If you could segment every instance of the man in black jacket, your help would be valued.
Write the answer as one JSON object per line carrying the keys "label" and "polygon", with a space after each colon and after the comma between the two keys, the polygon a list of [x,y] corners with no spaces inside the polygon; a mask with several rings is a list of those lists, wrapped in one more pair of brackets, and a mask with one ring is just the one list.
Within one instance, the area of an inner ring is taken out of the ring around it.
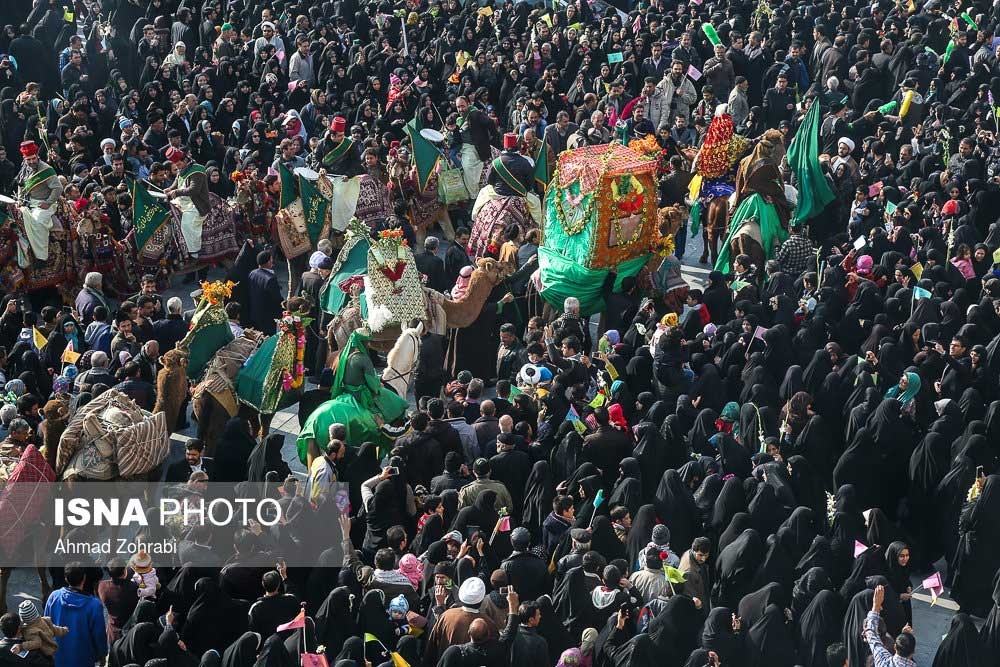
{"label": "man in black jacket", "polygon": [[788,86],[788,75],[785,71],[778,74],[775,87],[767,90],[764,97],[764,110],[766,127],[773,128],[777,127],[782,120],[791,121],[795,111],[795,97],[793,92]]}
{"label": "man in black jacket", "polygon": [[159,344],[160,350],[167,351],[173,350],[176,344],[183,339],[188,330],[188,323],[184,321],[182,300],[178,297],[171,297],[167,302],[167,313],[165,318],[153,322],[153,337]]}
{"label": "man in black jacket", "polygon": [[485,113],[470,104],[466,97],[460,95],[454,103],[459,115],[458,124],[462,138],[461,157],[463,180],[471,200],[475,200],[479,193],[482,171],[491,159],[491,145],[496,127]]}
{"label": "man in black jacket", "polygon": [[244,306],[247,312],[246,317],[248,325],[268,335],[274,334],[276,330],[275,320],[281,317],[282,311],[282,297],[277,278],[273,269],[273,259],[270,252],[263,251],[257,255],[258,268],[250,273],[248,279],[248,292],[252,296]]}
{"label": "man in black jacket", "polygon": [[[284,583],[287,577],[286,567],[281,563],[279,571],[268,571],[261,577],[265,595],[254,602],[249,611],[249,630],[264,635],[274,634],[277,626],[293,620],[299,611],[300,606],[299,599],[294,595],[284,592]],[[281,633],[284,637],[290,636],[295,630],[288,630]]]}
{"label": "man in black jacket", "polygon": [[415,255],[415,261],[417,269],[420,273],[427,276],[426,286],[442,293],[452,285],[446,285],[444,261],[437,256],[439,245],[439,239],[434,236],[428,236],[424,241],[424,253]]}
{"label": "man in black jacket", "polygon": [[547,563],[530,550],[530,533],[525,527],[518,527],[511,532],[510,536],[513,552],[509,558],[502,562],[501,567],[507,575],[508,582],[516,590],[521,591],[521,595],[527,599],[534,600],[549,591],[549,576]]}
{"label": "man in black jacket", "polygon": [[[547,640],[539,634],[537,628],[541,620],[541,612],[539,604],[530,598],[518,607],[518,618],[520,622],[511,650],[511,657],[510,664],[514,667],[533,665],[550,665],[549,649]],[[521,593],[522,597],[527,597],[527,593]]]}

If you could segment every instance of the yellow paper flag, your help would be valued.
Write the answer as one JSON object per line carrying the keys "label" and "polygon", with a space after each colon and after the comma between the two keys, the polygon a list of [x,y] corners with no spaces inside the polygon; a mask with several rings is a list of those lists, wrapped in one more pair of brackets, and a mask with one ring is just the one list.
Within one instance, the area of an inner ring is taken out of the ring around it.
{"label": "yellow paper flag", "polygon": [[607,399],[605,395],[601,393],[597,393],[594,398],[588,405],[593,408],[597,408],[602,406],[606,403]]}
{"label": "yellow paper flag", "polygon": [[410,667],[410,663],[406,660],[397,652],[390,652],[391,662],[392,660],[393,667]]}
{"label": "yellow paper flag", "polygon": [[550,14],[546,14],[542,16],[542,20],[551,28],[553,24],[552,18]]}
{"label": "yellow paper flag", "polygon": [[62,355],[61,359],[62,363],[75,364],[82,354],[75,352],[72,341],[69,342]]}
{"label": "yellow paper flag", "polygon": [[1000,248],[999,248],[993,252],[993,258],[994,264],[1000,263]]}
{"label": "yellow paper flag", "polygon": [[365,643],[371,642],[375,642],[382,643],[376,636],[371,633],[364,633],[364,639]]}
{"label": "yellow paper flag", "polygon": [[610,363],[607,363],[605,368],[609,375],[612,381],[616,381],[619,376],[614,364]]}
{"label": "yellow paper flag", "polygon": [[74,14],[73,12],[68,10],[64,10],[64,21],[71,23],[74,22]]}
{"label": "yellow paper flag", "polygon": [[910,267],[913,274],[918,280],[921,278],[923,267],[921,263],[917,262]]}
{"label": "yellow paper flag", "polygon": [[37,328],[33,327],[32,329],[33,341],[35,348],[40,351],[44,348],[47,343],[47,339],[45,337]]}
{"label": "yellow paper flag", "polygon": [[685,583],[687,575],[684,571],[672,567],[664,563],[663,568],[667,579],[672,583]]}

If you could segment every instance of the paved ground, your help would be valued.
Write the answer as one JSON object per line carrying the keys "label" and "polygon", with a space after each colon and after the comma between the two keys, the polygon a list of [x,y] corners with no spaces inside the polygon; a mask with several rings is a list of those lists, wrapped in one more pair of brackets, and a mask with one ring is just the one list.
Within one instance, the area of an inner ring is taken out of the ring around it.
{"label": "paved ground", "polygon": [[[917,665],[930,665],[942,637],[947,631],[952,616],[958,607],[946,595],[931,607],[931,596],[918,592],[914,597],[914,625],[918,642]],[[298,461],[295,446],[295,439],[299,430],[297,415],[294,411],[285,410],[277,414],[272,424],[272,428],[286,437],[283,455],[295,472],[303,476],[306,470]],[[706,281],[711,267],[697,263],[702,249],[701,236],[693,239],[689,238],[682,264],[682,275],[692,287],[701,287]],[[37,578],[28,569],[15,570],[9,586],[7,603],[9,608],[14,608],[21,599],[34,599],[40,606]],[[183,444],[194,432],[194,426],[172,437],[172,457],[179,458],[183,456]],[[178,284],[165,292],[165,297],[178,296],[184,300],[185,308],[189,308],[191,301],[189,293],[195,286]],[[287,284],[287,272],[283,263],[276,270],[283,289]],[[221,278],[221,271],[217,270],[210,273],[210,279]],[[913,587],[919,586],[919,579],[915,579]],[[944,563],[939,563],[940,568],[945,567]]]}

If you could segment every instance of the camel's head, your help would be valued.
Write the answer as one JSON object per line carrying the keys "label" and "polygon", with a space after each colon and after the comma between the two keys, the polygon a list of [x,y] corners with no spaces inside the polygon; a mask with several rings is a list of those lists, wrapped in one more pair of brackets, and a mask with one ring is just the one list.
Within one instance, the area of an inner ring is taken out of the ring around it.
{"label": "camel's head", "polygon": [[477,268],[474,273],[473,279],[474,281],[477,275],[482,276],[488,279],[493,286],[497,285],[506,277],[507,273],[506,269],[496,259],[484,257],[477,260]]}
{"label": "camel's head", "polygon": [[684,215],[680,208],[676,206],[670,206],[658,209],[657,217],[658,223],[658,230],[660,236],[674,235],[679,229],[683,220]]}
{"label": "camel's head", "polygon": [[176,349],[170,350],[161,356],[161,361],[165,369],[184,368],[187,366],[189,355],[185,352],[178,348],[174,348]]}

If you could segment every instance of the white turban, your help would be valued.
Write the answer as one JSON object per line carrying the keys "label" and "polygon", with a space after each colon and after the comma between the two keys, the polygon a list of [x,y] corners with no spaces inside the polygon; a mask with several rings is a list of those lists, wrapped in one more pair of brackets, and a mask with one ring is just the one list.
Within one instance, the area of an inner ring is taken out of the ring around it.
{"label": "white turban", "polygon": [[853,140],[847,137],[842,137],[838,139],[838,144],[845,144],[852,153],[855,148],[856,144]]}

